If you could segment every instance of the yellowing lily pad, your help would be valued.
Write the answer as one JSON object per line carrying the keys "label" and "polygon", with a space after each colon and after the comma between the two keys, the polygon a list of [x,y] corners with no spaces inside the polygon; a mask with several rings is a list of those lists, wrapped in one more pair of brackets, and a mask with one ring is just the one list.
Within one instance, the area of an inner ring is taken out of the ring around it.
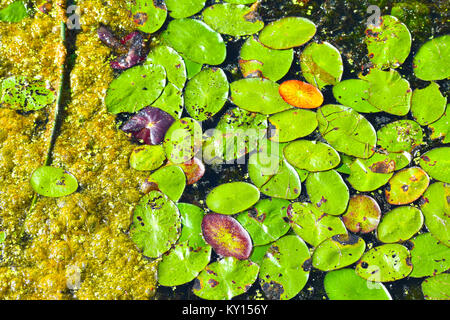
{"label": "yellowing lily pad", "polygon": [[375,247],[366,252],[358,263],[355,270],[358,275],[364,279],[375,282],[390,282],[405,278],[412,272],[413,267],[411,263],[411,256],[409,250],[405,247],[399,244],[387,244]]}
{"label": "yellowing lily pad", "polygon": [[224,214],[229,214],[229,215],[241,212],[251,207],[259,200],[260,194],[259,190],[254,185],[244,182],[234,182],[223,184],[213,189],[206,197],[206,204],[211,211]]}
{"label": "yellowing lily pad", "polygon": [[76,191],[78,188],[78,184],[77,180],[73,175],[61,168],[57,168],[49,166],[42,166],[33,171],[30,179],[30,183],[34,191],[39,194],[43,196],[50,197],[61,197],[69,195]]}
{"label": "yellowing lily pad", "polygon": [[393,209],[384,215],[377,229],[377,237],[381,242],[388,243],[402,242],[408,240],[422,228],[424,220],[424,218],[420,210],[411,206],[402,206]]}
{"label": "yellowing lily pad", "polygon": [[347,229],[352,232],[365,234],[371,232],[376,229],[380,221],[381,215],[381,210],[377,202],[372,197],[365,195],[355,195],[350,199],[348,207],[345,213],[342,217],[344,223]]}
{"label": "yellowing lily pad", "polygon": [[310,40],[316,34],[316,27],[314,23],[306,18],[296,17],[285,17],[269,24],[259,33],[259,41],[266,46],[273,49],[286,49],[301,46]]}
{"label": "yellowing lily pad", "polygon": [[422,129],[419,124],[414,121],[410,120],[399,120],[390,123],[381,128],[377,133],[378,139],[378,143],[382,148],[388,152],[401,152],[405,151],[410,152],[416,147],[420,145],[423,141],[423,136]]}
{"label": "yellowing lily pad", "polygon": [[413,167],[405,169],[398,172],[390,179],[385,191],[386,200],[391,204],[398,205],[402,205],[411,203],[418,199],[425,191],[428,187],[430,179],[425,171],[418,167]]}
{"label": "yellowing lily pad", "polygon": [[305,78],[307,82],[321,89],[328,85],[335,85],[341,80],[343,73],[343,62],[339,51],[334,46],[327,42],[323,42],[321,43],[312,43],[304,49],[300,56],[300,63],[302,74]]}

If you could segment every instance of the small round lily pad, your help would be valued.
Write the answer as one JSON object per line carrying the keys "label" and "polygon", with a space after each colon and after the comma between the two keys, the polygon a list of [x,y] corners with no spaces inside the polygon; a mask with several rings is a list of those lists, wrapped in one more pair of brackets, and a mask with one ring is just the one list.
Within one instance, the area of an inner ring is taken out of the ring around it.
{"label": "small round lily pad", "polygon": [[264,23],[254,8],[243,5],[225,3],[223,4],[215,4],[206,8],[202,13],[204,22],[210,26],[213,29],[222,34],[226,34],[236,36],[252,35],[264,28]]}
{"label": "small round lily pad", "polygon": [[199,123],[191,118],[181,118],[173,123],[166,133],[164,139],[163,144],[167,157],[171,162],[176,164],[183,163],[192,159],[201,147],[202,139],[202,130]]}
{"label": "small round lily pad", "polygon": [[279,93],[279,85],[275,82],[267,79],[259,78],[248,78],[232,82],[230,87],[231,89],[231,98],[232,102],[241,108],[248,111],[261,113],[264,114],[272,114],[284,111],[293,108],[282,99]]}
{"label": "small round lily pad", "polygon": [[230,256],[234,257],[240,260],[248,259],[252,250],[252,241],[249,234],[236,219],[228,215],[213,213],[211,213],[204,216],[202,222],[202,233],[205,240],[208,244],[212,246],[215,252],[220,255],[229,257]]}
{"label": "small round lily pad", "polygon": [[439,89],[439,85],[433,82],[426,87],[422,89],[415,89],[413,92],[411,106],[411,113],[413,117],[420,125],[424,126],[432,123],[438,120],[444,114],[447,103],[447,99],[443,96]]}
{"label": "small round lily pad", "polygon": [[409,277],[419,278],[427,276],[432,276],[449,270],[450,266],[450,249],[434,237],[431,233],[427,232],[419,235],[410,240],[410,242],[413,246],[411,250],[411,261],[413,265],[413,270]]}
{"label": "small round lily pad", "polygon": [[380,224],[378,226],[376,234],[378,239],[382,242],[387,243],[403,242],[409,239],[421,229],[424,221],[423,215],[419,209],[411,206],[402,206],[393,209],[385,214],[381,220]]}
{"label": "small round lily pad", "polygon": [[351,265],[360,259],[364,252],[366,247],[365,241],[360,237],[350,234],[340,234],[342,235],[337,235],[325,240],[316,247],[312,256],[312,266],[323,271],[329,271],[339,269]]}
{"label": "small round lily pad", "polygon": [[342,217],[344,223],[347,229],[352,232],[365,234],[371,232],[376,229],[380,221],[381,217],[381,210],[377,202],[372,197],[365,195],[355,195],[350,199],[348,207],[345,213]]}
{"label": "small round lily pad", "polygon": [[164,41],[182,55],[187,57],[188,59],[200,64],[219,65],[225,60],[226,54],[226,47],[221,35],[209,27],[208,25],[201,21],[194,19],[185,18],[181,19],[176,19],[171,21],[162,35]]}
{"label": "small round lily pad", "polygon": [[369,57],[374,66],[381,69],[392,68],[397,68],[404,62],[409,55],[411,49],[412,39],[411,35],[405,24],[404,24],[394,16],[387,15],[380,17],[381,23],[377,26],[373,25],[369,25],[365,32],[366,36],[365,40],[369,54]]}
{"label": "small round lily pad", "polygon": [[213,300],[229,300],[235,296],[245,293],[256,280],[260,268],[258,265],[248,260],[239,260],[232,257],[227,257],[225,258],[210,264],[202,271],[196,279],[193,288],[193,293],[202,299]]}
{"label": "small round lily pad", "polygon": [[259,279],[261,287],[266,297],[271,300],[287,300],[292,298],[300,292],[306,284],[309,277],[311,266],[310,254],[307,246],[302,239],[294,235],[289,235],[281,238],[272,244],[269,248],[261,264]]}
{"label": "small round lily pad", "polygon": [[287,219],[287,209],[290,203],[287,200],[274,198],[270,198],[261,200],[252,208],[240,214],[237,219],[248,232],[249,232],[255,246],[260,246],[275,241],[286,233],[290,227],[289,223],[284,220]]}
{"label": "small round lily pad", "polygon": [[320,90],[313,86],[307,83],[297,80],[287,80],[281,84],[279,88],[279,92],[281,96],[286,102],[295,107],[305,109],[313,109],[317,108],[321,106],[324,100],[323,96]]}
{"label": "small round lily pad", "polygon": [[306,181],[306,188],[311,202],[321,211],[331,215],[340,215],[346,210],[349,200],[349,190],[347,186],[339,173],[334,170],[327,171],[310,173]]}
{"label": "small round lily pad", "polygon": [[160,2],[151,0],[134,0],[131,7],[131,15],[134,22],[138,29],[144,32],[149,33],[153,33],[159,30],[163,25],[167,17],[167,8],[164,2]]}
{"label": "small round lily pad", "polygon": [[416,200],[423,194],[428,187],[430,179],[425,171],[418,167],[410,167],[412,168],[403,169],[395,174],[389,181],[385,191],[386,200],[391,204],[398,205],[402,205],[414,202]]}
{"label": "small round lily pad", "polygon": [[131,167],[136,170],[143,171],[149,171],[157,169],[162,166],[166,158],[165,154],[164,149],[161,145],[143,145],[137,147],[132,151],[129,162]]}
{"label": "small round lily pad", "polygon": [[153,185],[155,189],[160,191],[169,197],[172,201],[177,202],[181,197],[184,191],[186,184],[186,177],[183,171],[180,167],[174,165],[170,165],[159,169],[151,174],[147,180],[148,185]]}
{"label": "small round lily pad", "polygon": [[375,130],[369,121],[352,109],[341,105],[333,105],[329,104],[318,109],[317,113],[317,117],[319,125],[319,130],[323,138],[334,148],[338,151],[351,156],[362,158],[369,158],[374,152],[376,144],[377,138]]}
{"label": "small round lily pad", "polygon": [[133,113],[138,111],[154,102],[161,94],[166,84],[166,72],[163,66],[159,65],[149,64],[144,66],[136,66],[125,71],[111,83],[106,94],[105,101],[108,112],[115,114],[125,112]]}
{"label": "small round lily pad", "polygon": [[317,43],[313,42],[304,49],[300,56],[300,63],[302,74],[305,78],[307,82],[321,89],[328,85],[335,85],[341,80],[343,73],[343,61],[339,51],[334,46],[327,42]]}
{"label": "small round lily pad", "polygon": [[143,252],[144,257],[157,258],[170,249],[176,242],[180,236],[181,232],[181,219],[179,211],[176,205],[165,195],[155,190],[142,197],[138,204],[134,209],[133,220],[130,232],[131,238],[134,242]]}
{"label": "small round lily pad", "polygon": [[433,149],[422,155],[419,162],[422,169],[426,171],[430,176],[435,179],[443,182],[450,183],[450,147],[442,147]]}
{"label": "small round lily pad", "polygon": [[405,151],[410,152],[416,147],[420,145],[423,141],[423,136],[422,129],[419,124],[414,121],[410,120],[398,120],[388,124],[384,126],[377,132],[378,140],[378,144],[385,150],[389,152],[401,152]]}
{"label": "small round lily pad", "polygon": [[295,233],[299,235],[302,239],[311,245],[316,246],[326,239],[330,238],[335,235],[348,233],[342,221],[339,217],[326,214],[321,211],[310,203],[293,202],[288,208],[288,216],[291,226]]}
{"label": "small round lily pad", "polygon": [[275,127],[274,134],[270,138],[270,140],[278,142],[289,142],[306,136],[312,133],[317,128],[318,124],[315,111],[298,109],[294,108],[294,109],[287,110],[273,115],[268,118],[269,122]]}
{"label": "small round lily pad", "polygon": [[223,70],[219,68],[206,68],[201,71],[188,82],[185,89],[184,97],[186,109],[189,113],[191,117],[198,121],[203,121],[209,119],[221,110],[228,98],[229,90],[229,84],[226,76]]}
{"label": "small round lily pad", "polygon": [[345,269],[328,272],[325,276],[324,283],[325,292],[330,300],[392,300],[391,296],[386,288],[382,283],[368,282],[357,275],[354,269],[347,268]]}
{"label": "small round lily pad", "polygon": [[[266,195],[272,197],[291,200],[295,199],[299,197],[301,192],[301,182],[297,172],[287,161],[283,160],[280,164],[279,168],[276,173],[269,177],[266,182],[258,186],[261,192]],[[250,175],[253,176],[254,174]]]}
{"label": "small round lily pad", "polygon": [[288,144],[283,151],[284,155],[289,163],[300,169],[304,169],[311,172],[326,171],[335,168],[340,162],[340,158],[339,153],[330,146],[324,143],[306,140],[298,140]]}
{"label": "small round lily pad", "polygon": [[269,24],[259,33],[259,41],[266,46],[273,49],[286,49],[301,46],[310,40],[316,34],[316,27],[314,23],[306,18],[296,17],[285,17]]}
{"label": "small round lily pad", "polygon": [[262,44],[254,37],[249,37],[247,41],[241,47],[239,64],[243,74],[249,73],[260,72],[263,77],[275,81],[279,80],[288,73],[292,64],[294,56],[293,49],[279,50],[275,50],[267,47]]}
{"label": "small round lily pad", "polygon": [[355,270],[358,275],[364,279],[375,282],[390,282],[405,278],[412,272],[413,267],[411,263],[411,256],[409,251],[406,247],[399,244],[387,244],[378,246],[371,249],[364,254],[358,263]]}
{"label": "small round lily pad", "polygon": [[205,172],[205,167],[202,161],[195,157],[190,160],[186,162],[177,165],[184,171],[184,172],[186,176],[188,186],[194,184],[200,180],[203,176]]}
{"label": "small round lily pad", "polygon": [[425,218],[425,224],[428,230],[439,240],[446,246],[450,247],[450,201],[449,203],[450,195],[450,185],[440,182],[436,182],[429,186],[429,187],[423,196],[420,207]]}
{"label": "small round lily pad", "polygon": [[446,273],[441,274],[425,279],[422,283],[422,291],[426,300],[448,300],[450,295],[450,274]]}
{"label": "small round lily pad", "polygon": [[259,200],[260,194],[259,190],[254,185],[244,182],[233,182],[229,183],[223,184],[213,189],[206,197],[206,203],[209,209],[215,212],[229,215],[241,212],[251,207]]}
{"label": "small round lily pad", "polygon": [[78,188],[78,183],[76,178],[70,173],[61,168],[57,168],[49,166],[42,166],[33,171],[30,179],[30,183],[34,191],[39,194],[43,196],[50,197],[61,197],[69,195],[75,192]]}
{"label": "small round lily pad", "polygon": [[413,63],[414,72],[417,78],[428,81],[438,80],[442,80],[450,77],[450,62],[448,58],[450,55],[450,35],[444,35],[430,40],[421,47],[414,58]]}

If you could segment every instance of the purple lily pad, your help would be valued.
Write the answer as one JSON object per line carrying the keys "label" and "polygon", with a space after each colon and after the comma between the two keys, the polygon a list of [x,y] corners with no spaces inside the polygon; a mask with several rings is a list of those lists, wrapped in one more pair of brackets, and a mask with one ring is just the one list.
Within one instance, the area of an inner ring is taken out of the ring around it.
{"label": "purple lily pad", "polygon": [[250,235],[248,233],[241,225],[238,221],[230,216],[215,213],[211,213],[204,216],[202,223],[202,231],[205,241],[210,244],[217,254],[224,256],[231,256],[241,260],[248,259],[252,251],[252,243]]}
{"label": "purple lily pad", "polygon": [[140,140],[149,145],[158,145],[163,141],[165,134],[174,121],[174,118],[166,112],[158,108],[152,107],[146,107],[129,119],[121,129],[126,133],[130,133],[135,139]]}

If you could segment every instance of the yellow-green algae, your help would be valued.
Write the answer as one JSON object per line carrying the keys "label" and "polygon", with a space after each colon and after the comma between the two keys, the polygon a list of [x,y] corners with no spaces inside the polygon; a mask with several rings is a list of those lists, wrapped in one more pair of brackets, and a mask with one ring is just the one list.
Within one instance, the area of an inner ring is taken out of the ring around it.
{"label": "yellow-green algae", "polygon": [[[77,4],[81,10],[81,32],[77,35],[75,65],[70,75],[71,97],[64,113],[64,119],[52,155],[53,165],[65,168],[77,178],[80,185],[79,190],[72,195],[56,199],[39,197],[33,210],[28,214],[24,228],[26,237],[19,239],[18,232],[31,204],[33,193],[28,181],[33,170],[44,163],[52,120],[52,108],[25,115],[0,107],[0,226],[7,234],[7,239],[2,246],[0,270],[0,299],[147,299],[153,296],[156,284],[156,262],[145,260],[128,235],[134,206],[141,196],[138,187],[147,174],[130,169],[128,159],[134,145],[116,128],[114,117],[106,112],[104,101],[106,90],[113,79],[113,73],[109,65],[110,50],[99,42],[96,31],[100,23],[108,25],[119,34],[125,34],[134,30],[127,11],[129,5],[124,1],[79,0]],[[53,2],[53,9],[49,16],[37,12],[35,18],[27,18],[16,25],[0,23],[0,77],[15,74],[40,77],[50,81],[54,88],[58,87],[59,71],[56,44],[59,40],[58,3],[62,5],[62,0]],[[77,279],[72,275],[79,270],[80,276],[79,289]],[[48,117],[46,126],[35,125]],[[0,8],[4,8],[9,1],[0,1]]]}

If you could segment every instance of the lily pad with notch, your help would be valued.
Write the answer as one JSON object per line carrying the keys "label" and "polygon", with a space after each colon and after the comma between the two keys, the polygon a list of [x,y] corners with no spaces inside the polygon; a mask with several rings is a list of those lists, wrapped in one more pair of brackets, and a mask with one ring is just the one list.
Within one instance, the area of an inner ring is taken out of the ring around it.
{"label": "lily pad with notch", "polygon": [[149,189],[158,190],[165,194],[171,201],[177,202],[181,197],[184,191],[186,184],[186,177],[182,169],[178,166],[174,165],[170,165],[161,168],[154,172],[147,178],[146,182],[149,186]]}
{"label": "lily pad with notch", "polygon": [[30,183],[34,191],[39,194],[43,196],[50,197],[61,197],[69,195],[75,192],[78,188],[78,181],[73,175],[62,168],[58,168],[49,166],[42,166],[33,171],[30,179]]}
{"label": "lily pad with notch", "polygon": [[411,254],[411,261],[414,267],[410,277],[419,278],[427,276],[431,276],[445,272],[450,269],[450,248],[446,246],[434,237],[431,233],[427,232],[419,235],[409,241],[412,245]]}
{"label": "lily pad with notch", "polygon": [[163,1],[147,0],[134,0],[131,7],[131,16],[134,22],[138,29],[144,32],[149,33],[153,33],[159,30],[163,25],[167,17],[167,7]]}
{"label": "lily pad with notch", "polygon": [[273,115],[268,118],[271,125],[275,127],[274,133],[269,139],[276,142],[289,142],[306,136],[312,133],[317,128],[318,124],[315,111],[307,110],[294,108],[294,109],[287,110]]}

